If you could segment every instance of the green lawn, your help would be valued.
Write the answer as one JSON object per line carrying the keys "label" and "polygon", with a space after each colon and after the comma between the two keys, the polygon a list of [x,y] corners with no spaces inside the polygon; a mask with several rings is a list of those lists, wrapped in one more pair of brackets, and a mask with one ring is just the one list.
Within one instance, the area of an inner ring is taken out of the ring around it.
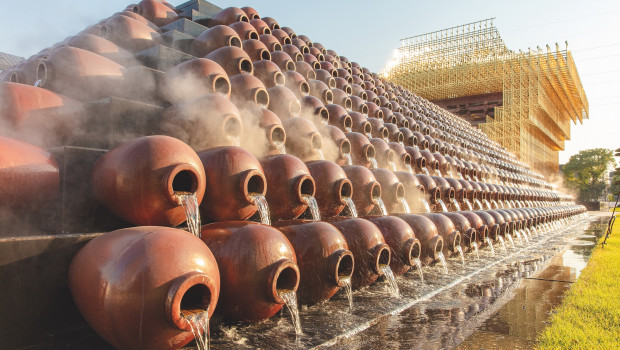
{"label": "green lawn", "polygon": [[539,349],[620,349],[620,219],[615,225],[605,247],[601,249],[600,243],[595,249],[587,266],[582,272],[578,280],[571,288],[557,312],[550,320],[550,324],[539,336]]}

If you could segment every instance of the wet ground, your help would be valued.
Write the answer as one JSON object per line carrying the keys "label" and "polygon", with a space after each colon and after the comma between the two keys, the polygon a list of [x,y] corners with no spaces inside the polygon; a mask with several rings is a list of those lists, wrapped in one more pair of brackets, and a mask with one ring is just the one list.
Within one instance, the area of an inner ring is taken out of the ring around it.
{"label": "wet ground", "polygon": [[445,274],[439,266],[424,267],[425,279],[423,284],[415,270],[396,278],[402,294],[400,298],[391,297],[386,283],[377,283],[364,290],[354,292],[354,308],[350,311],[344,293],[340,293],[326,303],[302,309],[300,313],[304,335],[296,336],[287,311],[259,324],[212,326],[211,346],[216,349],[262,348],[277,349],[335,347],[349,349],[400,348],[405,349],[443,349],[447,348],[468,349],[531,349],[535,344],[536,335],[543,329],[552,309],[560,303],[563,295],[585,266],[597,239],[604,233],[608,216],[593,215],[587,218],[575,221],[563,229],[550,231],[535,237],[528,243],[522,245],[517,241],[505,251],[499,246],[494,247],[496,253],[493,257],[489,248],[481,249],[479,261],[472,252],[467,254],[465,267],[456,256],[448,259],[449,274]]}

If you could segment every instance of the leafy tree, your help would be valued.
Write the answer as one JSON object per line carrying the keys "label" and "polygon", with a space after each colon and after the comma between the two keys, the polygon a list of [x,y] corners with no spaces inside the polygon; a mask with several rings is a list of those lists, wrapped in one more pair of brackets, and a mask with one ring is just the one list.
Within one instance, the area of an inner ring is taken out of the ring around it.
{"label": "leafy tree", "polygon": [[578,201],[585,202],[597,201],[605,189],[607,185],[604,181],[604,175],[610,167],[615,165],[614,152],[607,149],[598,148],[580,151],[577,155],[571,156],[568,162],[563,168],[563,172],[566,184],[570,187],[579,191]]}

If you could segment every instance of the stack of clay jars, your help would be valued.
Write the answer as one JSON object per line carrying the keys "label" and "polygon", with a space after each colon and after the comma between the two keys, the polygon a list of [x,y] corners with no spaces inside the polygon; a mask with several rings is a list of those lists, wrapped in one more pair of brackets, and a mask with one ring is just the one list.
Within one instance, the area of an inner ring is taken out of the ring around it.
{"label": "stack of clay jars", "polygon": [[[78,306],[93,329],[118,348],[177,346],[185,345],[193,336],[186,317],[200,310],[237,321],[257,321],[273,316],[284,304],[280,291],[294,290],[302,304],[314,304],[331,298],[350,278],[354,289],[373,284],[388,264],[397,276],[405,274],[419,257],[427,265],[437,260],[440,252],[449,257],[461,247],[481,246],[528,228],[546,227],[585,212],[568,196],[560,193],[495,142],[463,120],[288,27],[281,27],[275,19],[261,16],[253,8],[226,8],[208,20],[208,28],[194,39],[187,53],[193,57],[161,73],[155,89],[143,89],[147,100],[165,108],[158,122],[159,135],[143,135],[113,148],[97,161],[90,180],[96,197],[106,208],[132,226],[94,239],[75,257],[68,283]],[[14,210],[26,210],[58,194],[59,172],[53,157],[41,148],[63,145],[85,129],[83,104],[143,88],[126,77],[127,68],[140,64],[138,52],[167,43],[161,27],[181,19],[177,10],[165,1],[143,0],[4,72],[0,89],[2,121],[20,141],[0,138],[0,182],[14,184],[1,188]],[[175,227],[184,223],[193,200],[203,224],[197,237]],[[261,198],[267,199],[269,219],[258,215]],[[28,167],[16,169],[28,158]],[[141,324],[141,340],[135,337]],[[318,208],[309,207],[315,198]]]}

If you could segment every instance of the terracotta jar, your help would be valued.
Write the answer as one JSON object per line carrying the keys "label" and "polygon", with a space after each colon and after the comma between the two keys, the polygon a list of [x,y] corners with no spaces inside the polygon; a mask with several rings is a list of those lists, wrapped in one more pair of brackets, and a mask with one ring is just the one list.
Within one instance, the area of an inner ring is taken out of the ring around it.
{"label": "terracotta jar", "polygon": [[120,47],[114,43],[108,40],[98,36],[90,34],[82,34],[72,37],[66,41],[66,45],[69,46],[78,48],[98,54],[115,62],[124,66],[135,65],[136,60],[132,54],[127,50]]}
{"label": "terracotta jar", "polygon": [[288,27],[281,27],[280,29],[284,31],[291,39],[295,39],[297,38],[297,34],[294,32],[292,28]]}
{"label": "terracotta jar", "polygon": [[229,46],[241,48],[242,44],[242,41],[237,32],[228,26],[222,25],[216,25],[204,31],[192,41],[191,50],[194,55],[198,57],[204,57],[210,53],[220,48]]}
{"label": "terracotta jar", "polygon": [[96,198],[113,213],[126,221],[139,225],[177,226],[185,221],[186,217],[178,195],[179,192],[191,192],[196,194],[198,204],[202,201],[205,189],[205,172],[198,155],[184,143],[171,137],[158,135],[138,138],[124,143],[108,152],[99,159],[94,167],[91,180]]}
{"label": "terracotta jar", "polygon": [[229,79],[225,70],[218,64],[211,60],[203,58],[197,58],[192,60],[186,61],[172,68],[165,73],[164,78],[160,86],[161,95],[169,102],[176,104],[193,99],[206,94],[220,94],[229,98],[231,89]]}
{"label": "terracotta jar", "polygon": [[160,125],[160,129],[167,134],[180,139],[196,150],[202,150],[213,147],[234,145],[238,144],[243,131],[243,127],[237,107],[224,96],[212,94],[207,94],[180,104],[171,106],[163,112]]}
{"label": "terracotta jar", "polygon": [[323,142],[322,136],[317,130],[314,124],[308,119],[296,117],[284,120],[283,125],[288,136],[285,144],[288,153],[297,157],[304,161],[318,160],[322,158],[318,152],[322,152]]}
{"label": "terracotta jar", "polygon": [[211,27],[217,25],[229,25],[235,22],[241,21],[244,22],[249,22],[249,19],[245,12],[241,9],[236,7],[229,7],[222,10],[213,16],[209,21],[209,26]]}
{"label": "terracotta jar", "polygon": [[159,44],[163,43],[163,39],[157,31],[147,25],[125,15],[115,15],[104,22],[99,29],[99,36],[104,38],[131,52],[139,52]]}
{"label": "terracotta jar", "polygon": [[301,110],[300,104],[295,95],[291,90],[284,86],[277,86],[266,89],[269,95],[269,100],[270,102],[267,108],[275,113],[282,120],[284,120],[298,116]]}
{"label": "terracotta jar", "polygon": [[397,125],[392,123],[384,123],[384,127],[385,127],[388,133],[388,141],[390,142],[399,143],[403,143],[404,141],[404,137],[402,133],[400,131]]}
{"label": "terracotta jar", "polygon": [[[156,25],[141,15],[137,13],[138,9],[137,10],[137,5],[130,5],[123,11],[114,14],[111,18],[115,16],[125,16],[135,20],[142,24],[147,26],[152,29],[158,33],[161,33],[161,29]],[[100,35],[99,31],[89,34]],[[88,32],[88,29],[82,32],[84,33]],[[88,27],[92,30],[93,27]]]}
{"label": "terracotta jar", "polygon": [[0,206],[3,211],[13,211],[17,213],[30,212],[44,205],[52,203],[58,198],[60,183],[59,168],[53,156],[45,150],[33,145],[9,138],[0,137],[0,195],[3,199]]}
{"label": "terracotta jar", "polygon": [[253,62],[254,70],[254,76],[258,78],[262,81],[266,88],[270,88],[276,86],[281,86],[285,84],[284,76],[281,71],[279,67],[273,62],[269,60],[261,60]]}
{"label": "terracotta jar", "polygon": [[461,234],[462,240],[462,245],[467,248],[472,248],[472,242],[479,242],[476,229],[471,227],[469,220],[464,216],[459,213],[450,212],[442,213],[443,215],[451,220],[455,227],[457,231]]}
{"label": "terracotta jar", "polygon": [[330,90],[332,93],[333,99],[333,103],[342,107],[347,111],[352,110],[352,102],[349,96],[346,92],[339,88],[333,88]]}
{"label": "terracotta jar", "polygon": [[301,61],[303,61],[303,56],[301,52],[297,46],[290,44],[286,44],[282,46],[282,51],[283,51],[289,55],[294,62]]}
{"label": "terracotta jar", "polygon": [[410,207],[412,213],[419,213],[426,212],[427,209],[422,201],[426,200],[425,191],[424,187],[420,183],[415,175],[407,171],[397,171],[393,173],[398,177],[398,179],[403,185],[405,189],[405,197]]}
{"label": "terracotta jar", "polygon": [[46,59],[40,61],[37,71],[37,80],[41,80],[38,86],[79,100],[91,101],[118,94],[119,88],[123,89],[124,77],[124,67],[113,61],[91,52],[73,47],[61,47],[50,52]]}
{"label": "terracotta jar", "polygon": [[366,117],[362,114],[358,112],[353,111],[348,114],[351,118],[352,122],[351,130],[365,135],[369,135],[372,131],[372,125],[368,122]]}
{"label": "terracotta jar", "polygon": [[420,242],[421,249],[420,258],[423,264],[427,265],[440,258],[438,254],[442,252],[444,243],[444,239],[438,234],[437,228],[433,222],[425,216],[414,214],[399,214],[398,217],[404,220],[412,229],[416,237]]}
{"label": "terracotta jar", "polygon": [[333,103],[333,95],[328,85],[323,82],[319,80],[309,80],[308,82],[310,89],[309,94],[320,99],[325,105]]}
{"label": "terracotta jar", "polygon": [[16,83],[0,82],[0,121],[8,133],[14,138],[43,147],[49,147],[67,144],[72,136],[80,132],[82,125],[82,119],[85,114],[81,103],[69,98],[41,88]]}
{"label": "terracotta jar", "polygon": [[438,234],[443,237],[444,242],[443,251],[444,255],[449,256],[457,252],[456,247],[461,245],[462,238],[460,233],[457,231],[455,226],[450,219],[443,215],[438,213],[422,214],[426,217],[432,221],[435,225],[438,231]]}
{"label": "terracotta jar", "polygon": [[262,17],[262,21],[263,19],[269,26],[269,27],[272,31],[275,29],[279,29],[280,27],[277,21],[274,19],[270,17]]}
{"label": "terracotta jar", "polygon": [[285,86],[291,90],[295,94],[298,99],[302,99],[309,94],[309,86],[306,81],[306,80],[302,75],[295,71],[287,71],[284,73],[285,81]]}
{"label": "terracotta jar", "polygon": [[374,147],[370,142],[367,137],[362,134],[355,132],[350,132],[345,134],[351,145],[351,151],[352,161],[354,165],[360,165],[369,168],[372,166],[372,161],[376,155]]}
{"label": "terracotta jar", "polygon": [[351,131],[352,125],[352,120],[348,113],[346,109],[339,105],[335,104],[328,104],[324,106],[328,110],[329,119],[328,124],[335,126],[342,130],[343,132],[347,132]]}
{"label": "terracotta jar", "polygon": [[143,0],[138,3],[136,10],[138,14],[144,17],[156,25],[160,27],[173,22],[179,19],[179,17],[175,11],[160,1],[156,0]]}
{"label": "terracotta jar", "polygon": [[372,138],[369,140],[375,149],[376,156],[375,157],[377,161],[378,167],[393,170],[397,170],[396,161],[396,153],[392,150],[384,139],[378,138]]}
{"label": "terracotta jar", "polygon": [[[291,40],[291,44],[297,47],[302,54],[305,53],[309,53],[309,48],[305,41],[302,40],[298,38],[292,38]],[[302,62],[303,60],[303,55],[302,57]]]}
{"label": "terracotta jar", "polygon": [[367,219],[356,218],[333,217],[327,220],[338,229],[346,239],[349,249],[352,253],[355,260],[355,267],[352,279],[352,287],[355,289],[363,288],[375,282],[377,278],[383,274],[381,266],[390,264],[391,258],[391,251],[378,227]]}
{"label": "terracotta jar", "polygon": [[371,133],[372,137],[377,138],[384,139],[384,140],[388,138],[388,132],[384,125],[383,121],[379,119],[371,117],[368,117],[367,120],[371,125],[372,127]]}
{"label": "terracotta jar", "polygon": [[504,216],[496,211],[492,210],[488,210],[484,211],[473,211],[478,215],[485,220],[481,214],[481,213],[485,213],[489,215],[493,218],[494,222],[497,226],[497,230],[490,230],[495,231],[496,237],[491,237],[496,239],[497,234],[505,238],[507,234],[511,234],[510,229],[510,225],[505,220]]}
{"label": "terracotta jar", "polygon": [[381,197],[385,205],[385,207],[388,213],[408,213],[409,209],[406,202],[404,185],[400,182],[394,172],[386,169],[379,168],[371,170],[373,174],[381,186]]}
{"label": "terracotta jar", "polygon": [[394,151],[396,159],[395,162],[397,170],[401,170],[406,171],[411,170],[412,172],[413,168],[411,162],[411,156],[406,150],[402,143],[392,142],[388,142],[388,146]]}
{"label": "terracotta jar", "polygon": [[275,51],[271,53],[271,60],[278,65],[282,71],[296,70],[295,69],[295,65],[293,60],[286,52],[280,51]]}
{"label": "terracotta jar", "polygon": [[250,21],[258,19],[260,19],[260,16],[257,11],[254,8],[247,6],[246,7],[242,7],[241,10],[243,10],[248,18],[250,19]]}
{"label": "terracotta jar", "polygon": [[315,124],[319,125],[323,124],[324,125],[328,124],[329,120],[329,113],[322,102],[317,98],[313,96],[308,95],[303,97],[300,101],[301,105],[301,116],[305,118],[311,119]]}
{"label": "terracotta jar", "polygon": [[463,188],[463,193],[464,195],[468,200],[472,206],[473,209],[474,207],[474,201],[476,197],[476,192],[469,181],[462,179],[458,179],[458,181],[461,185]]}
{"label": "terracotta jar", "polygon": [[[334,162],[341,166],[352,165],[351,150],[351,145],[345,134],[337,127],[330,125],[326,125],[319,129],[323,134],[329,137],[328,142],[324,143],[324,150],[328,153],[326,157],[331,159],[335,158]],[[336,149],[332,148],[335,144]],[[330,141],[329,140],[333,141],[333,145]],[[334,153],[336,154],[334,158]]]}
{"label": "terracotta jar", "polygon": [[[266,47],[261,41],[252,39],[248,39],[243,41],[242,46],[243,50],[247,53],[252,62],[255,62],[263,60],[271,60],[271,55]],[[245,23],[243,22],[236,22],[239,23]]]}
{"label": "terracotta jar", "polygon": [[271,53],[280,51],[282,50],[282,46],[278,40],[273,35],[269,34],[263,34],[259,36],[259,40],[265,44],[265,45]]}
{"label": "terracotta jar", "polygon": [[420,152],[418,148],[409,146],[405,146],[405,148],[406,152],[410,155],[411,159],[411,164],[414,168],[415,173],[423,173],[425,168],[426,168],[426,158],[423,157]]}
{"label": "terracotta jar", "polygon": [[353,194],[352,198],[359,216],[364,216],[369,214],[374,208],[377,203],[377,199],[381,197],[381,186],[371,171],[364,166],[346,166],[342,168],[350,181],[351,181],[353,188]]}
{"label": "terracotta jar", "polygon": [[210,316],[217,306],[220,289],[220,274],[213,254],[196,236],[178,229],[152,226],[127,228],[107,233],[90,241],[75,255],[69,269],[68,285],[80,312],[96,332],[117,349],[178,349],[193,340],[192,328],[186,317],[206,310]]}
{"label": "terracotta jar", "polygon": [[279,220],[292,219],[296,218],[304,212],[309,206],[303,196],[314,196],[315,192],[315,184],[306,165],[299,159],[290,155],[282,154],[262,158],[261,163],[266,177],[269,190],[267,191],[266,198],[269,204],[272,219]]}
{"label": "terracotta jar", "polygon": [[259,35],[267,34],[271,34],[271,30],[269,27],[266,22],[259,18],[253,18],[255,19],[250,18],[250,22],[249,23],[255,28]]}
{"label": "terracotta jar", "polygon": [[218,264],[221,281],[221,292],[217,310],[225,319],[236,321],[246,321],[257,322],[271,317],[281,309],[285,302],[279,294],[285,291],[297,292],[300,276],[294,250],[287,238],[278,230],[270,226],[252,222],[242,221],[229,221],[209,224],[201,227],[201,238],[211,250]]}
{"label": "terracotta jar", "polygon": [[433,181],[434,181],[438,188],[440,188],[441,198],[445,205],[453,211],[457,209],[451,204],[455,198],[455,191],[450,185],[443,177],[437,176],[432,176]]}
{"label": "terracotta jar", "polygon": [[281,44],[282,45],[286,45],[291,44],[291,39],[286,32],[281,29],[272,29],[271,31],[271,35],[273,35]]}
{"label": "terracotta jar", "polygon": [[231,101],[237,106],[242,109],[246,109],[251,105],[256,105],[260,107],[266,107],[269,103],[269,96],[262,82],[257,78],[252,75],[246,74],[239,74],[230,77],[231,91]]}
{"label": "terracotta jar", "polygon": [[377,226],[381,232],[392,253],[390,264],[391,269],[396,276],[404,275],[415,263],[414,259],[419,258],[421,251],[420,241],[415,236],[413,229],[401,218],[394,216],[379,216],[375,217],[364,217]]}
{"label": "terracotta jar", "polygon": [[[236,22],[229,25],[229,27],[235,31],[238,34],[242,41],[250,40],[254,40],[259,41],[259,34],[255,28],[249,22],[245,22],[241,21],[242,22]],[[242,47],[244,46],[246,45],[242,45]]]}
{"label": "terracotta jar", "polygon": [[488,229],[488,236],[492,241],[496,241],[499,233],[503,236],[503,230],[501,229],[499,224],[497,224],[494,217],[488,213],[484,211],[478,211],[474,212],[470,212],[476,215],[482,220],[484,224]]}
{"label": "terracotta jar", "polygon": [[307,80],[316,79],[316,74],[313,69],[309,64],[304,61],[298,61],[296,62],[295,63],[295,70],[299,73],[303,75]]}
{"label": "terracotta jar", "polygon": [[505,223],[506,221],[507,229],[507,234],[510,234],[511,236],[515,236],[515,231],[519,230],[519,225],[517,217],[513,217],[512,213],[509,213],[511,212],[504,210],[498,209],[493,211],[503,216]]}
{"label": "terracotta jar", "polygon": [[311,175],[315,182],[316,188],[315,196],[320,210],[321,217],[327,217],[336,216],[340,214],[346,206],[345,197],[352,198],[353,190],[352,183],[347,177],[343,169],[337,164],[333,162],[324,160],[312,161],[306,163]]}
{"label": "terracotta jar", "polygon": [[354,270],[354,258],[343,235],[330,223],[302,220],[279,221],[276,227],[286,236],[294,248],[300,273],[300,280],[297,292],[299,304],[315,304],[330,299],[344,285],[347,278],[351,278]]}
{"label": "terracotta jar", "polygon": [[215,50],[206,55],[205,58],[212,60],[219,64],[226,72],[230,76],[238,74],[253,74],[253,65],[251,60],[247,53],[238,47],[230,46],[226,46]]}
{"label": "terracotta jar", "polygon": [[468,220],[471,227],[476,230],[476,238],[479,245],[487,244],[486,239],[489,235],[489,228],[478,214],[470,211],[460,211],[459,214],[463,216]]}
{"label": "terracotta jar", "polygon": [[416,177],[421,185],[425,189],[426,198],[433,212],[439,211],[443,210],[442,209],[439,204],[439,200],[441,199],[441,190],[434,181],[432,177],[422,174],[415,174]]}
{"label": "terracotta jar", "polygon": [[438,171],[439,167],[439,163],[435,158],[431,152],[427,150],[421,150],[420,153],[426,160],[426,165],[429,171],[433,174],[439,175]]}
{"label": "terracotta jar", "polygon": [[309,53],[303,53],[303,57],[304,61],[305,62],[311,66],[312,68],[316,70],[321,68],[319,61],[313,54]]}
{"label": "terracotta jar", "polygon": [[356,112],[360,113],[365,116],[368,115],[368,107],[365,101],[361,98],[357,96],[353,95],[350,94],[350,98],[352,102],[352,110]]}
{"label": "terracotta jar", "polygon": [[259,156],[280,154],[285,152],[286,133],[279,118],[271,111],[265,108],[254,107],[250,109],[249,116],[254,122],[258,121],[258,127],[262,129],[265,134],[265,147],[256,146],[256,143],[252,143],[252,145],[249,149],[254,154]]}
{"label": "terracotta jar", "polygon": [[253,195],[265,195],[267,188],[266,179],[261,164],[251,153],[240,147],[229,146],[214,148],[198,153],[204,167],[206,176],[206,190],[200,209],[203,218],[212,221],[246,220],[256,213],[257,206]]}
{"label": "terracotta jar", "polygon": [[31,57],[7,69],[1,73],[3,75],[0,81],[3,81],[28,85],[34,85],[37,80],[37,72],[39,63],[48,56],[49,51],[47,52],[41,53]]}

